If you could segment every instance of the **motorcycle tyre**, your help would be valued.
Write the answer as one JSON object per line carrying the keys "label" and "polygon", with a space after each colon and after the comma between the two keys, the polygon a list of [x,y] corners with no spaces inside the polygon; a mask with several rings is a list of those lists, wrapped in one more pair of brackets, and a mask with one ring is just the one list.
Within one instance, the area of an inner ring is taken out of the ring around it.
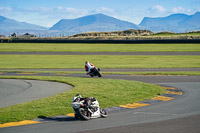
{"label": "motorcycle tyre", "polygon": [[105,118],[108,117],[108,112],[104,109],[100,108],[100,113],[101,117]]}
{"label": "motorcycle tyre", "polygon": [[102,77],[102,76],[99,72],[98,77]]}
{"label": "motorcycle tyre", "polygon": [[92,73],[88,74],[92,77],[94,77],[94,73]]}
{"label": "motorcycle tyre", "polygon": [[86,116],[81,112],[85,110],[83,108],[79,108],[77,112],[81,119],[85,120],[89,120],[90,118],[91,117]]}
{"label": "motorcycle tyre", "polygon": [[97,75],[98,77],[102,77],[101,73],[98,71],[97,70]]}

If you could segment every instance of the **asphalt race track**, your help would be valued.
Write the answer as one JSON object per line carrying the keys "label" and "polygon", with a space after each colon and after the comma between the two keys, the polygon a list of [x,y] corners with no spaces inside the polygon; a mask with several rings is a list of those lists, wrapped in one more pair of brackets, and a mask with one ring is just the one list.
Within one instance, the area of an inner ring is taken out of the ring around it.
{"label": "asphalt race track", "polygon": [[[108,118],[103,118],[95,119],[87,121],[76,120],[72,117],[67,116],[49,117],[38,118],[34,119],[42,123],[12,127],[0,128],[0,133],[56,133],[80,132],[85,133],[102,133],[100,132],[109,133],[115,133],[119,132],[126,133],[130,132],[141,133],[154,133],[158,132],[171,133],[200,133],[200,103],[199,105],[200,97],[200,76],[140,76],[120,75],[114,74],[116,75],[103,75],[102,79],[103,78],[121,79],[128,80],[133,80],[151,83],[155,84],[159,84],[163,86],[176,87],[183,91],[183,95],[176,98],[172,100],[163,102],[156,103],[149,106],[142,107],[133,109],[128,109],[118,110],[110,112]],[[24,98],[26,97],[28,98],[38,90],[36,90],[40,86],[40,82],[44,83],[41,88],[43,88],[45,92],[51,86],[52,86],[51,82],[38,81],[32,80],[6,80],[0,79],[0,88],[3,86],[10,91],[7,91],[0,89],[0,103],[1,105],[3,99],[11,96],[10,98],[15,98],[15,102],[20,98],[16,98],[16,97],[20,92]],[[121,69],[120,71],[195,71],[199,71],[199,68],[166,68],[162,69]],[[50,69],[45,70],[41,70],[45,72],[32,75],[47,76],[61,76],[76,77],[91,78],[87,75],[83,74],[72,74],[62,75],[47,73],[44,71],[50,71]],[[24,74],[16,73],[1,73],[0,75],[16,75],[21,76]],[[75,69],[56,69],[51,71],[73,71],[76,70]],[[2,107],[15,104],[17,103],[8,103],[13,99],[4,101],[8,105],[2,105]],[[44,94],[44,95],[40,97],[34,94],[33,98],[38,98],[45,97],[53,94]],[[60,90],[59,92],[55,92],[53,86],[52,91],[55,94],[66,90]],[[199,55],[199,53],[190,53],[190,55]],[[110,69],[102,69],[102,71],[111,71]],[[34,91],[32,93],[29,88],[35,88]],[[170,53],[175,55],[180,54],[184,54],[182,53]],[[118,72],[118,69],[113,69],[112,71]],[[84,69],[76,69],[77,71],[81,71]],[[64,87],[60,84],[62,89],[67,87]],[[12,88],[17,88],[14,92]],[[18,103],[24,102],[26,101],[18,101]],[[40,69],[35,69],[36,72]],[[45,53],[38,53],[41,54],[47,54]],[[164,54],[170,54],[168,53],[161,53]],[[26,52],[21,54],[27,54]],[[66,54],[65,52],[60,54]],[[139,54],[138,52],[133,54]],[[7,54],[5,53],[0,53],[1,54]],[[33,69],[30,71],[34,71]]]}
{"label": "asphalt race track", "polygon": [[28,101],[39,99],[44,97],[48,97],[65,91],[72,88],[73,87],[69,85],[56,82],[51,82],[35,80],[29,80],[11,79],[0,79],[0,108],[3,107],[17,104],[22,103]]}
{"label": "asphalt race track", "polygon": [[[199,132],[200,130],[199,123],[200,125],[200,105],[198,102],[200,99],[200,81],[200,76],[194,77],[195,81],[185,82],[181,82],[181,77],[182,77],[184,81],[187,76],[179,76],[179,82],[175,82],[173,78],[173,83],[168,82],[166,81],[170,81],[171,76],[168,76],[168,79],[165,79],[165,83],[156,83],[166,86],[176,87],[182,90],[184,94],[176,99],[165,102],[158,103],[148,106],[135,109],[128,109],[117,111],[111,112],[108,118],[101,118],[88,121],[83,121],[75,120],[74,118],[65,116],[66,117],[49,118],[39,119],[43,123],[14,127],[0,128],[0,133],[13,133],[11,132],[20,133],[24,132],[29,133],[41,132],[44,133],[53,133],[57,132],[61,133],[72,132],[118,132],[176,132],[184,133],[193,132]],[[152,78],[157,78],[157,76],[148,77],[144,80],[149,82],[156,81]],[[120,79],[127,79],[126,76],[114,75],[115,79],[117,77]],[[88,76],[82,74],[72,75],[77,76],[88,78]],[[108,78],[112,78],[112,75],[108,75],[107,74]],[[134,79],[134,75],[133,78],[129,78],[128,80]]]}

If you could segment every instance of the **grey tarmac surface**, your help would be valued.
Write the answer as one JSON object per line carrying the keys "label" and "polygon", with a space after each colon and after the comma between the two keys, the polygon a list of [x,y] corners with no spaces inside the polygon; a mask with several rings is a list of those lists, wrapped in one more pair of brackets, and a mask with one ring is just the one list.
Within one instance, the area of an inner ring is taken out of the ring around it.
{"label": "grey tarmac surface", "polygon": [[[151,83],[169,83],[178,82],[176,83],[183,82],[200,82],[200,75],[184,76],[172,76],[174,75],[168,76],[142,76],[138,75],[134,76],[134,75],[113,74],[109,75],[110,74],[106,74],[101,78],[115,79],[119,79],[132,80],[144,82]],[[11,76],[13,75],[18,76],[27,76],[25,75],[34,76],[59,76],[74,77],[91,78],[91,77],[85,74],[81,73],[72,74],[68,74],[50,73],[35,73],[31,74],[31,73],[26,74],[22,73],[4,72],[6,73],[0,73],[0,75],[4,75]],[[97,78],[99,77],[95,77],[93,78]]]}
{"label": "grey tarmac surface", "polygon": [[[200,82],[200,77],[199,75],[193,76],[140,76],[124,75],[117,74],[107,75],[108,74],[102,76],[104,77],[101,78],[117,79],[133,80],[138,81],[150,83],[156,84],[157,83],[179,83],[183,82],[181,83],[188,82]],[[88,75],[82,74],[69,74],[71,75],[67,75],[65,76],[74,77],[78,77],[89,78]],[[95,78],[97,78],[96,76]]]}
{"label": "grey tarmac surface", "polygon": [[28,80],[10,79],[0,79],[0,108],[7,106],[13,105],[25,102],[42,98],[47,97],[63,92],[72,88],[72,86],[62,83],[55,82],[51,82],[35,80]]}
{"label": "grey tarmac surface", "polygon": [[200,52],[0,52],[0,56],[2,54],[7,55],[5,54],[10,55],[200,55]]}
{"label": "grey tarmac surface", "polygon": [[120,79],[132,80],[144,82],[156,84],[157,83],[179,83],[183,82],[181,83],[188,82],[200,82],[200,76],[136,76],[124,75],[118,76],[120,75],[105,75],[104,78]]}
{"label": "grey tarmac surface", "polygon": [[[57,132],[61,133],[72,132],[117,132],[161,132],[159,131],[166,132],[183,132],[183,133],[188,131],[194,133],[199,133],[199,126],[200,104],[196,101],[200,101],[200,82],[193,81],[189,82],[181,82],[181,76],[180,77],[180,82],[176,83],[175,82],[171,83],[167,82],[161,83],[156,82],[158,84],[166,86],[176,87],[182,90],[184,93],[183,95],[173,100],[165,102],[158,103],[148,106],[135,109],[127,109],[110,113],[108,118],[103,118],[95,119],[87,121],[80,121],[70,117],[59,118],[53,119],[43,119],[41,118],[43,122],[39,124],[27,125],[16,127],[12,127],[4,128],[0,129],[0,133],[13,133],[11,132],[19,133],[23,132],[30,133],[36,132],[49,133],[53,133]],[[75,76],[88,78],[88,75],[79,74],[81,75],[73,75]],[[154,77],[149,77],[148,80],[151,83]],[[123,76],[119,79],[126,79],[128,78]],[[115,76],[120,76],[119,74]]]}
{"label": "grey tarmac surface", "polygon": [[[128,80],[133,80],[157,84],[163,85],[165,86],[176,87],[180,89],[184,92],[182,96],[170,101],[158,103],[148,106],[135,109],[126,109],[109,113],[109,118],[101,119],[95,119],[88,121],[82,121],[76,120],[71,117],[65,116],[53,118],[39,118],[43,123],[15,127],[1,128],[0,133],[23,133],[21,132],[32,133],[38,132],[47,133],[53,133],[57,132],[61,133],[76,132],[86,132],[90,133],[97,132],[97,133],[104,132],[114,133],[119,132],[124,132],[125,133],[130,132],[134,132],[138,133],[143,132],[154,133],[158,132],[171,133],[200,133],[200,105],[198,102],[200,99],[200,76],[140,76],[120,75],[114,74],[116,75],[103,75],[103,78],[121,79]],[[0,54],[23,54],[46,55],[50,54],[59,55],[124,55],[200,55],[200,52],[119,52],[101,52],[95,53],[73,52],[24,52],[20,53],[12,52],[0,52]],[[114,72],[126,72],[161,71],[200,71],[200,68],[155,68],[151,69],[102,69],[102,71],[107,72],[109,71]],[[56,76],[53,74],[49,74],[45,73],[45,71],[82,71],[85,69],[14,69],[17,71],[44,71],[43,73],[32,75],[49,76]],[[12,94],[16,93],[18,90],[22,92],[29,89],[30,84],[26,82],[17,84],[18,88]],[[75,77],[91,78],[84,74],[70,74],[64,76]],[[14,73],[6,73],[5,75],[18,75],[20,74]],[[0,69],[4,71],[9,70],[15,70],[13,69]],[[8,87],[12,87],[12,83],[9,83]],[[3,97],[4,93],[0,93],[0,96]],[[7,91],[8,96],[11,92]],[[65,75],[55,75],[57,76],[63,76]],[[15,82],[13,86],[16,86]]]}
{"label": "grey tarmac surface", "polygon": [[[57,133],[80,132],[87,132],[91,133],[96,132],[107,132],[111,133],[122,132],[126,133],[129,132],[134,132],[138,133],[143,132],[153,133],[157,132],[172,133],[200,133],[200,105],[198,102],[200,99],[200,76],[141,76],[119,75],[103,75],[103,78],[123,79],[128,80],[134,80],[158,84],[166,86],[176,87],[180,89],[184,92],[182,96],[170,101],[158,103],[148,106],[135,109],[127,109],[110,113],[108,118],[103,119],[95,119],[88,121],[82,121],[76,120],[71,117],[65,116],[61,118],[50,119],[46,118],[41,119],[42,123],[38,124],[20,126],[16,127],[1,128],[0,133],[24,133],[22,132],[31,133],[39,132],[46,133],[52,133],[59,132]],[[0,52],[0,54],[4,54],[45,55],[112,55],[200,55],[200,52],[119,52],[94,52],[90,53],[82,52]],[[121,69],[120,71],[137,71],[135,72],[146,71],[200,71],[200,68],[170,68],[166,69]],[[89,78],[89,77],[83,74],[72,74],[67,76]],[[69,69],[44,69],[44,71],[58,71],[70,71]],[[19,84],[24,87],[24,91],[29,86],[25,83]],[[83,69],[72,69],[71,71],[79,71],[83,71]],[[105,69],[101,71],[110,71],[110,69]],[[43,74],[46,76],[53,76],[50,74]],[[42,69],[30,69],[38,71]],[[118,69],[114,69],[113,71],[119,71]],[[8,95],[11,92],[7,92]],[[64,76],[62,75],[56,75],[59,76]]]}
{"label": "grey tarmac surface", "polygon": [[[81,133],[135,133],[174,133],[198,133],[200,130],[200,126],[197,125],[197,123],[200,123],[200,115],[193,115],[195,116],[179,118],[175,119],[161,121],[148,123],[131,125],[126,126],[122,126],[110,128],[93,130],[84,131],[78,132]],[[194,130],[191,130],[192,129]]]}
{"label": "grey tarmac surface", "polygon": [[156,132],[175,133],[180,132],[187,133],[185,132],[199,133],[199,126],[200,104],[196,101],[200,101],[200,82],[189,82],[187,83],[159,83],[162,85],[177,87],[185,93],[181,96],[173,100],[159,103],[148,106],[135,109],[129,109],[121,111],[115,112],[110,113],[108,118],[102,118],[85,121],[76,120],[70,117],[51,119],[44,119],[43,123],[30,125],[26,125],[17,127],[13,127],[5,128],[0,129],[0,132],[5,133],[19,133],[23,132],[30,133],[40,132],[45,133],[53,133],[57,132],[61,133],[74,132],[82,132],[80,131],[89,132],[112,132],[110,133],[119,132],[148,132],[152,133]]}

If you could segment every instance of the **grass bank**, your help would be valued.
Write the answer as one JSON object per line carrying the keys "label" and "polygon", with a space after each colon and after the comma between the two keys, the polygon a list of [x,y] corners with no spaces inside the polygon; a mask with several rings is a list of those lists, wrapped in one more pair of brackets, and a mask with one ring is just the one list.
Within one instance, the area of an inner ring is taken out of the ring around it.
{"label": "grass bank", "polygon": [[74,44],[66,43],[65,44],[59,43],[0,43],[0,51],[9,52],[56,52],[187,52],[200,51],[200,44],[78,44],[72,43]]}
{"label": "grass bank", "polygon": [[84,64],[86,60],[88,60],[93,63],[98,67],[103,68],[185,68],[200,67],[200,56],[142,56],[120,55],[92,55],[94,56],[86,55],[0,55],[0,68],[84,68]]}
{"label": "grass bank", "polygon": [[0,76],[0,78],[7,78],[28,79],[32,79],[43,80],[54,81],[71,84],[75,86],[73,89],[50,97],[24,103],[2,108],[0,108],[0,123],[4,123],[8,122],[19,121],[27,119],[33,119],[39,116],[49,116],[64,115],[73,111],[71,106],[72,98],[75,94],[79,93],[86,97],[90,97],[92,96],[97,98],[99,102],[101,107],[105,108],[106,107],[118,106],[118,105],[136,102],[146,100],[161,94],[165,92],[165,89],[155,85],[140,82],[132,81],[121,80],[103,79],[91,79],[89,80],[85,78],[78,78],[60,77],[56,77],[24,76]]}

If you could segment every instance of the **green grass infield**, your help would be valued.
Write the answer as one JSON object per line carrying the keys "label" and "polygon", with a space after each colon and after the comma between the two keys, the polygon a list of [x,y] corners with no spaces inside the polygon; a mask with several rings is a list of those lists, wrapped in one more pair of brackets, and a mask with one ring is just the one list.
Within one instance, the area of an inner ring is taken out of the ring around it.
{"label": "green grass infield", "polygon": [[44,116],[49,117],[47,116],[65,115],[69,113],[73,112],[71,105],[73,95],[74,96],[78,93],[85,97],[96,97],[100,104],[100,106],[104,108],[107,107],[117,106],[130,103],[146,100],[161,94],[165,92],[165,89],[156,85],[149,84],[141,82],[123,80],[103,79],[92,79],[84,78],[61,77],[57,77],[33,76],[0,76],[0,78],[30,79],[42,80],[53,81],[65,83],[70,84],[74,86],[74,88],[65,92],[49,97],[41,99],[15,105],[2,108],[0,108],[0,123],[12,122],[24,120],[34,119],[40,116]]}
{"label": "green grass infield", "polygon": [[137,56],[125,55],[92,55],[94,56],[88,55],[0,55],[0,68],[11,68],[9,69],[16,68],[84,68],[84,64],[87,60],[91,62],[96,66],[100,68],[195,68],[200,67],[200,56],[154,56],[156,55],[148,56],[143,56],[135,55]]}
{"label": "green grass infield", "polygon": [[187,52],[200,51],[200,44],[89,44],[85,43],[81,44],[77,43],[0,43],[0,51],[7,52]]}

